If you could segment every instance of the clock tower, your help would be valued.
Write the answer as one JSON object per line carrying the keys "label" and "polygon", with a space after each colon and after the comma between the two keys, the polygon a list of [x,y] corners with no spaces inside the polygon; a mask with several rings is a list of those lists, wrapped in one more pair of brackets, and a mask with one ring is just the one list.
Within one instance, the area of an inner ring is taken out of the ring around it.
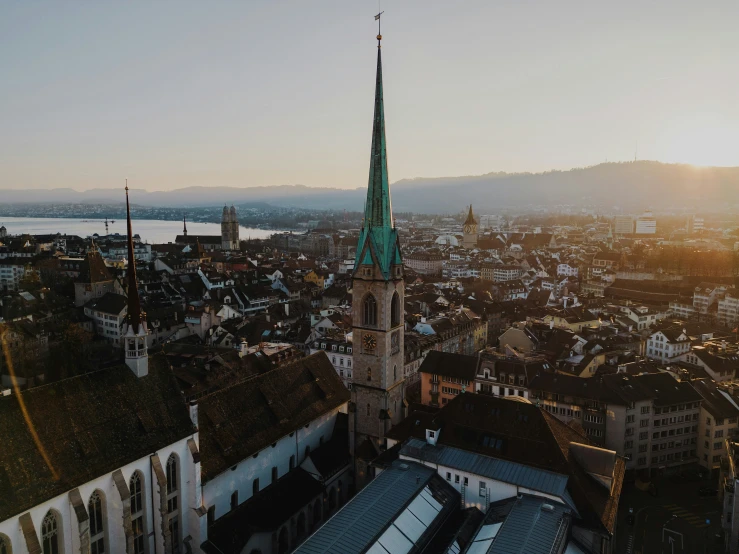
{"label": "clock tower", "polygon": [[478,226],[473,214],[472,207],[470,204],[468,216],[463,225],[463,248],[468,249],[474,249],[477,245],[478,235],[477,228]]}
{"label": "clock tower", "polygon": [[[398,234],[392,215],[388,175],[384,114],[380,35],[378,35],[378,47],[373,129],[368,188],[363,222],[358,242],[352,280],[353,372],[352,396],[353,420],[352,425],[354,453],[366,459],[385,448],[385,433],[404,418],[404,273]],[[358,463],[357,474],[358,485],[366,477]]]}

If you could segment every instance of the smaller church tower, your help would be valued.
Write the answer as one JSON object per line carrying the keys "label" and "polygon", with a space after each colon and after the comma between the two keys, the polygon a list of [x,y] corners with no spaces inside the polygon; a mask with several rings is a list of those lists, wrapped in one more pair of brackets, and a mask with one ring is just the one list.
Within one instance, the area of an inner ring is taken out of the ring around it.
{"label": "smaller church tower", "polygon": [[236,208],[232,205],[230,209],[230,216],[231,232],[230,236],[231,244],[231,250],[239,250],[239,224],[237,215]]}
{"label": "smaller church tower", "polygon": [[222,244],[221,246],[223,250],[231,250],[231,235],[232,231],[230,211],[225,204],[222,213],[221,230]]}
{"label": "smaller church tower", "polygon": [[613,235],[611,226],[609,224],[609,229],[606,241],[608,249],[611,250],[613,249]]}
{"label": "smaller church tower", "polygon": [[128,250],[128,266],[127,270],[128,290],[128,303],[123,336],[126,364],[138,378],[148,375],[148,356],[146,339],[148,333],[145,314],[141,308],[136,275],[136,268],[128,191],[128,187],[126,183],[127,230]]}
{"label": "smaller church tower", "polygon": [[470,205],[468,215],[463,225],[463,248],[468,249],[472,249],[477,246],[478,236],[478,230],[477,232],[478,225],[473,214],[472,205]]}

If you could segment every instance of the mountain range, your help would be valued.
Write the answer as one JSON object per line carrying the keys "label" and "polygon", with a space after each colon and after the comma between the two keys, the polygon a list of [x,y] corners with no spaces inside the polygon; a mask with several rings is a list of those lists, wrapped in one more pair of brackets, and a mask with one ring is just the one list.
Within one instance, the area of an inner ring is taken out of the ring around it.
{"label": "mountain range", "polygon": [[[475,176],[404,179],[391,184],[393,207],[396,211],[410,211],[420,213],[456,213],[472,202],[477,213],[488,213],[510,208],[549,207],[560,205],[593,206],[606,209],[617,207],[629,210],[675,208],[721,209],[739,204],[739,167],[699,167],[650,161],[606,163],[584,168],[540,173],[491,173]],[[366,191],[365,186],[352,189],[284,185],[280,186],[232,187],[190,187],[167,191],[150,191],[132,189],[137,205],[156,207],[186,207],[263,202],[276,206],[358,211],[362,209]],[[121,191],[113,189],[95,189],[80,191],[66,188],[46,190],[0,189],[0,202],[5,203],[53,203],[115,203],[123,200]]]}

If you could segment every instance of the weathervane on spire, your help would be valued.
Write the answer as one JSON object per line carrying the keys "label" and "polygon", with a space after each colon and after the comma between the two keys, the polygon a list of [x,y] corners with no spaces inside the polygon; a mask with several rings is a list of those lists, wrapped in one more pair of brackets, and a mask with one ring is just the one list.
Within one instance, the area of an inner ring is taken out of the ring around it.
{"label": "weathervane on spire", "polygon": [[377,37],[378,43],[378,48],[382,47],[381,46],[380,42],[382,38],[381,31],[381,16],[384,12],[385,11],[381,11],[375,16],[375,20],[378,21],[378,33]]}

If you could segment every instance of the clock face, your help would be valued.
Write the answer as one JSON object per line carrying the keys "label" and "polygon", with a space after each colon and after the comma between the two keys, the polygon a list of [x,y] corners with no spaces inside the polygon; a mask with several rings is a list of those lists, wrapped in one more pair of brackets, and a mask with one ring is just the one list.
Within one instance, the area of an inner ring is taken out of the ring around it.
{"label": "clock face", "polygon": [[374,335],[372,334],[365,334],[363,337],[363,342],[365,349],[369,350],[373,350],[376,346],[376,339]]}

